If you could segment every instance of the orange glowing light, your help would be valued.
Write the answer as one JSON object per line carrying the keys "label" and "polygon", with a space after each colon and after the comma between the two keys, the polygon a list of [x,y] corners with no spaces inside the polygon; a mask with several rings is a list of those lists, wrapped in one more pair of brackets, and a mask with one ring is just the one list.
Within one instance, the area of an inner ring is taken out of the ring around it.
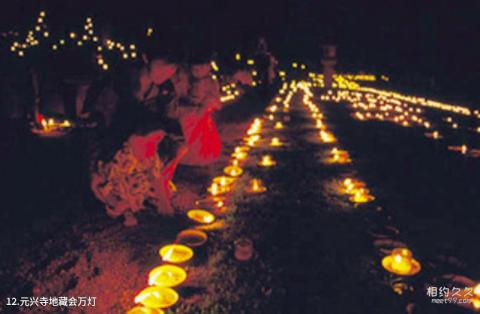
{"label": "orange glowing light", "polygon": [[276,165],[276,161],[274,160],[273,159],[271,155],[264,155],[259,163],[260,166],[265,167],[272,167]]}
{"label": "orange glowing light", "polygon": [[243,169],[238,166],[234,165],[232,165],[224,168],[224,173],[232,177],[236,177],[240,176],[243,172]]}
{"label": "orange glowing light", "polygon": [[249,185],[246,189],[246,192],[249,193],[255,194],[258,193],[262,193],[266,191],[267,189],[263,184],[262,180],[258,179],[252,179],[251,181],[250,179]]}
{"label": "orange glowing light", "polygon": [[170,244],[163,247],[159,250],[159,253],[162,258],[162,260],[166,262],[177,263],[181,263],[185,262],[189,260],[193,257],[193,251],[188,247],[184,245],[178,244]]}
{"label": "orange glowing light", "polygon": [[344,164],[351,163],[351,160],[349,155],[347,151],[343,150],[339,150],[339,149],[335,147],[330,151],[331,157],[327,162],[329,163]]}
{"label": "orange glowing light", "polygon": [[162,314],[166,313],[162,310],[160,309],[149,308],[142,306],[135,306],[126,313],[129,314]]}
{"label": "orange glowing light", "polygon": [[274,128],[277,129],[283,129],[284,127],[284,126],[281,121],[279,121],[275,123]]}
{"label": "orange glowing light", "polygon": [[218,176],[213,179],[213,183],[219,184],[221,186],[228,186],[232,185],[235,181],[235,178],[234,178],[227,176]]}
{"label": "orange glowing light", "polygon": [[434,132],[426,133],[425,132],[425,136],[429,138],[435,139],[439,139],[442,138],[439,132],[437,131],[432,131]]}
{"label": "orange glowing light", "polygon": [[248,157],[248,153],[243,151],[238,151],[240,152],[233,152],[231,155],[231,157],[235,158],[239,160],[243,160],[247,158]]}
{"label": "orange glowing light", "polygon": [[321,130],[326,130],[326,126],[325,125],[322,121],[323,120],[317,119],[316,122],[316,128],[320,129]]}
{"label": "orange glowing light", "polygon": [[251,148],[248,146],[237,146],[234,151],[237,152],[249,152]]}
{"label": "orange glowing light", "polygon": [[273,137],[275,138],[272,138],[270,142],[270,146],[277,147],[282,146],[285,144],[277,137]]}
{"label": "orange glowing light", "polygon": [[332,133],[325,131],[321,130],[323,131],[320,131],[320,137],[322,142],[325,143],[332,143],[336,142],[336,138],[335,137]]}
{"label": "orange glowing light", "polygon": [[213,223],[206,225],[200,225],[195,227],[196,230],[201,230],[210,231],[224,229],[226,225],[224,220],[218,220]]}
{"label": "orange glowing light", "polygon": [[198,247],[202,245],[206,242],[208,238],[207,234],[201,231],[192,229],[188,229],[181,232],[177,235],[177,239],[178,243],[191,247]]}
{"label": "orange glowing light", "polygon": [[343,182],[344,191],[343,192],[347,194],[354,194],[361,188],[365,187],[365,183],[361,182],[361,181],[349,178],[346,178]]}
{"label": "orange glowing light", "polygon": [[211,213],[205,210],[201,209],[193,209],[189,211],[188,211],[187,215],[191,220],[204,224],[209,224],[215,221],[215,216]]}
{"label": "orange glowing light", "polygon": [[180,267],[173,265],[169,265],[167,264],[156,267],[150,271],[148,278],[148,284],[152,286],[163,287],[173,287],[178,285],[185,281],[187,277],[185,270]]}
{"label": "orange glowing light", "polygon": [[207,190],[209,191],[212,196],[215,196],[227,193],[230,191],[230,185],[222,185],[219,183],[213,182]]}
{"label": "orange glowing light", "polygon": [[474,296],[472,299],[472,303],[473,307],[477,310],[480,309],[480,284],[478,284],[473,288],[473,292]]}
{"label": "orange glowing light", "polygon": [[374,198],[373,196],[369,194],[368,190],[361,188],[357,190],[356,190],[354,194],[349,198],[350,200],[351,201],[355,203],[366,203],[374,200]]}
{"label": "orange glowing light", "polygon": [[135,298],[135,303],[137,304],[139,303],[143,305],[148,308],[154,309],[161,308],[167,308],[173,305],[178,301],[179,297],[177,292],[170,288],[153,286],[146,288],[139,293]]}
{"label": "orange glowing light", "polygon": [[464,155],[466,155],[468,151],[469,150],[467,145],[463,145],[459,146],[448,146],[448,149],[452,151],[457,151]]}
{"label": "orange glowing light", "polygon": [[405,276],[411,276],[417,274],[421,270],[421,266],[419,262],[413,258],[412,253],[409,249],[405,248],[397,248],[392,250],[391,254],[387,256],[382,259],[382,266],[388,271],[395,274]]}

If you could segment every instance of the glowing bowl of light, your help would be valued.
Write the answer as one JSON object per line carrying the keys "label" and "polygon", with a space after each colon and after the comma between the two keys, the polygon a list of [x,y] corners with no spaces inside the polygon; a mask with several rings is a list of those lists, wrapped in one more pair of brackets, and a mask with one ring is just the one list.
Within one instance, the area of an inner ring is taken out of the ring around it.
{"label": "glowing bowl of light", "polygon": [[173,287],[178,285],[185,281],[187,277],[187,274],[184,269],[174,265],[165,264],[160,266],[156,267],[150,271],[148,278],[148,284],[152,286],[163,287]]}
{"label": "glowing bowl of light", "polygon": [[354,194],[360,189],[365,187],[365,183],[355,179],[347,178],[341,183],[343,184],[343,188],[342,192],[348,194]]}
{"label": "glowing bowl of light", "polygon": [[274,128],[277,129],[283,129],[284,127],[281,121],[279,121],[275,123]]}
{"label": "glowing bowl of light", "polygon": [[472,299],[472,304],[475,309],[478,310],[480,309],[480,284],[478,284],[473,288],[473,292],[474,296]]}
{"label": "glowing bowl of light", "polygon": [[278,137],[273,137],[275,138],[272,138],[270,142],[270,146],[275,147],[283,146],[284,145]]}
{"label": "glowing bowl of light", "polygon": [[234,151],[237,152],[249,152],[251,148],[248,146],[237,146]]}
{"label": "glowing bowl of light", "polygon": [[339,149],[335,147],[330,152],[330,157],[327,161],[328,163],[339,164],[346,164],[351,162],[350,156],[349,155],[347,151],[343,150],[339,150]]}
{"label": "glowing bowl of light", "polygon": [[205,224],[209,224],[215,221],[215,216],[211,213],[208,211],[201,209],[193,209],[189,211],[188,210],[187,216],[192,220],[199,223]]}
{"label": "glowing bowl of light", "polygon": [[241,175],[243,173],[243,169],[238,166],[234,165],[231,165],[224,168],[224,173],[232,177],[236,177]]}
{"label": "glowing bowl of light", "polygon": [[238,152],[233,152],[231,155],[231,157],[235,158],[239,160],[243,160],[247,158],[248,157],[248,153],[244,151],[240,151]]}
{"label": "glowing bowl of light", "polygon": [[403,276],[412,276],[416,274],[421,270],[421,266],[419,262],[413,258],[412,253],[409,249],[405,248],[397,248],[392,250],[391,254],[387,256],[382,259],[382,266],[388,271],[395,274]]}
{"label": "glowing bowl of light", "polygon": [[142,306],[135,306],[126,313],[129,314],[163,314],[166,313],[162,310],[161,309],[149,308]]}
{"label": "glowing bowl of light", "polygon": [[276,161],[272,159],[272,156],[270,155],[264,155],[261,160],[258,164],[263,167],[272,167],[276,165]]}
{"label": "glowing bowl of light", "polygon": [[188,229],[181,232],[177,235],[177,242],[184,245],[191,247],[197,247],[202,245],[206,242],[208,238],[207,234],[199,230],[189,229]]}
{"label": "glowing bowl of light", "polygon": [[370,195],[368,191],[368,190],[362,188],[358,190],[348,199],[351,201],[355,203],[365,203],[373,201],[375,199],[374,196]]}
{"label": "glowing bowl of light", "polygon": [[258,179],[253,179],[249,181],[249,185],[247,186],[246,191],[248,193],[254,194],[261,193],[265,192],[267,189],[263,184],[262,180]]}
{"label": "glowing bowl of light", "polygon": [[207,190],[211,195],[215,196],[226,193],[230,191],[230,185],[222,185],[218,183],[213,182]]}
{"label": "glowing bowl of light", "polygon": [[317,121],[316,119],[316,128],[321,130],[325,130],[326,128],[325,124],[321,121],[323,120],[318,119]]}
{"label": "glowing bowl of light", "polygon": [[177,292],[170,288],[152,286],[154,287],[149,287],[141,291],[135,298],[135,304],[141,304],[148,308],[156,309],[161,308],[168,308],[178,302],[179,296]]}
{"label": "glowing bowl of light", "polygon": [[173,263],[181,263],[185,262],[189,260],[193,257],[193,253],[192,249],[184,245],[178,244],[170,244],[163,247],[159,250],[159,253],[162,258],[163,261]]}
{"label": "glowing bowl of light", "polygon": [[261,139],[260,135],[256,134],[257,135],[252,135],[245,138],[244,140],[248,146],[252,147],[256,145],[260,140]]}
{"label": "glowing bowl of light", "polygon": [[323,131],[320,131],[320,138],[323,143],[332,143],[336,142],[336,138],[335,137],[332,133],[325,131],[321,130]]}
{"label": "glowing bowl of light", "polygon": [[228,186],[232,185],[235,181],[235,178],[234,178],[227,176],[218,176],[213,178],[212,182],[218,184],[222,186]]}

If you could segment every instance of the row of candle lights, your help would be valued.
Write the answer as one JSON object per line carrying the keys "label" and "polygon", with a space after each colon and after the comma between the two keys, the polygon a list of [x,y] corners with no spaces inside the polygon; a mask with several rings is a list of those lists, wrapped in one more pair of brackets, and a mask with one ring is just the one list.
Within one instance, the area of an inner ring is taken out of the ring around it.
{"label": "row of candle lights", "polygon": [[[414,258],[411,250],[405,247],[397,247],[391,251],[391,253],[383,257],[381,263],[384,269],[393,274],[400,276],[412,276],[418,274],[421,270],[421,265],[419,261]],[[339,193],[351,195],[348,199],[355,203],[365,203],[375,200],[374,196],[370,195],[368,191],[365,187],[365,183],[359,180],[351,178],[346,178],[340,183]],[[469,297],[471,304],[466,306],[474,310],[480,310],[480,284],[475,285],[477,286],[471,287],[474,293]],[[480,154],[477,150],[468,149],[465,144],[458,147],[452,146],[448,149],[460,151],[463,154]],[[304,99],[304,103],[308,106],[313,118],[317,120],[316,126],[325,124],[318,122],[318,110],[314,109],[315,106],[310,102]],[[437,139],[441,137],[438,131],[432,131],[430,137]],[[341,155],[336,147],[331,150],[332,156]],[[324,95],[323,100],[331,101],[333,99]],[[453,118],[447,117],[447,122],[452,123]],[[422,123],[421,119],[414,121]],[[421,113],[417,107],[417,113]],[[449,294],[444,297],[448,298]],[[425,127],[429,127],[428,123]],[[397,111],[402,111],[397,108]],[[326,95],[333,95],[331,93]],[[370,108],[375,106],[368,106]],[[339,159],[339,157],[333,159]]]}
{"label": "row of candle lights", "polygon": [[[187,229],[178,234],[176,242],[161,247],[159,251],[163,264],[152,269],[148,276],[148,287],[141,291],[135,298],[136,306],[130,310],[127,314],[154,313],[163,313],[162,310],[172,306],[179,301],[179,295],[173,288],[182,284],[188,277],[187,271],[182,266],[194,257],[193,248],[203,245],[207,241],[208,237],[206,233],[200,230],[205,228],[198,227],[194,229]],[[206,200],[199,200],[196,204],[210,204],[213,208],[213,212],[200,208],[192,209],[187,212],[187,218],[203,226],[211,226],[216,220],[216,213],[221,214],[226,207],[225,203],[227,195],[233,190],[235,182],[244,172],[240,165],[246,161],[251,150],[259,144],[261,132],[264,126],[264,120],[256,117],[247,131],[242,144],[236,147],[231,155],[230,164],[223,169],[225,175],[214,177],[210,185],[207,189],[209,196]],[[245,189],[247,194],[260,194],[268,191],[260,178],[252,178]],[[271,155],[263,155],[257,163],[258,167],[271,168],[277,164]],[[274,137],[270,142],[270,146],[278,147],[279,139]],[[272,129],[278,129],[278,123],[274,123]]]}
{"label": "row of candle lights", "polygon": [[[425,129],[425,136],[434,140],[438,140],[444,137],[438,130],[432,130],[434,124],[425,117],[426,109],[431,109],[445,111],[465,117],[474,116],[479,119],[480,115],[477,110],[473,111],[465,107],[445,104],[411,96],[407,96],[395,93],[369,88],[360,87],[358,83],[348,80],[343,76],[336,76],[338,90],[329,90],[320,98],[324,101],[337,102],[345,102],[349,103],[353,110],[352,116],[359,121],[374,120],[393,123],[405,127],[417,126]],[[470,148],[465,144],[447,147],[449,150],[459,152],[468,157],[480,157],[480,150]],[[449,128],[455,130],[460,128],[459,122],[454,120],[451,116],[447,116],[443,120]],[[480,133],[480,127],[469,130],[476,133]],[[312,81],[319,80],[316,75]]]}
{"label": "row of candle lights", "polygon": [[[418,273],[421,268],[420,264],[417,260],[413,258],[412,253],[409,249],[404,247],[395,249],[388,255],[383,258],[381,262],[382,266],[388,271],[394,274],[402,276],[411,276]],[[374,200],[375,198],[366,187],[365,182],[354,178],[347,177],[340,181],[338,185],[338,193],[342,195],[348,195],[349,201],[355,204],[361,204],[368,203]],[[326,124],[321,120],[323,116],[320,112],[319,108],[311,101],[312,94],[309,89],[309,84],[303,83],[302,87],[304,94],[303,104],[308,108],[311,116],[314,120],[316,126],[322,126],[322,131],[326,132]],[[328,152],[331,156],[326,163],[339,163],[344,164],[351,163],[350,157],[347,151],[339,150],[336,146]],[[320,137],[323,143],[331,143],[336,141],[325,142],[320,133]]]}
{"label": "row of candle lights", "polygon": [[[322,143],[327,144],[337,143],[337,140],[333,133],[329,131],[326,124],[323,120],[324,116],[317,105],[312,100],[313,94],[310,89],[311,83],[301,82],[298,87],[304,92],[303,103],[308,109],[312,119],[314,120],[316,128],[320,130],[319,137]],[[339,190],[344,194],[350,195],[349,200],[354,203],[358,204],[371,202],[375,199],[366,188],[364,183],[358,180],[348,178],[343,181],[343,188]],[[348,151],[339,149],[337,147],[333,147],[329,152],[329,157],[324,161],[328,164],[348,164],[352,162]]]}

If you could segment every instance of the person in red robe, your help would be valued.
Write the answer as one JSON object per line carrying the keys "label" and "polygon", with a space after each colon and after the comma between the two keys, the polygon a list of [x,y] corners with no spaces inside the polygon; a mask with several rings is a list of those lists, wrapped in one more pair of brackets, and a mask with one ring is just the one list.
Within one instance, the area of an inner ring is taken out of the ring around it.
{"label": "person in red robe", "polygon": [[190,84],[187,101],[182,104],[181,123],[187,146],[188,146],[188,151],[182,160],[182,164],[193,165],[204,165],[209,164],[217,160],[221,152],[222,146],[217,127],[212,114],[221,107],[220,94],[220,90],[218,81],[212,77],[210,61],[206,59],[192,62],[190,69]]}

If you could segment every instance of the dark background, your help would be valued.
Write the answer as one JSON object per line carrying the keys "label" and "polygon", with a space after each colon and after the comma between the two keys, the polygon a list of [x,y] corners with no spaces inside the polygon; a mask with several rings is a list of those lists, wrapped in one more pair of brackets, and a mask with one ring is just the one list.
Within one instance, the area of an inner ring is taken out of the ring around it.
{"label": "dark background", "polygon": [[0,13],[0,30],[24,29],[34,21],[40,8],[47,9],[47,20],[53,31],[61,31],[64,24],[70,29],[74,25],[81,26],[87,14],[95,17],[94,23],[109,23],[116,33],[129,37],[142,31],[149,25],[155,25],[157,31],[172,34],[194,46],[211,47],[221,53],[232,53],[253,48],[258,37],[265,36],[272,50],[283,61],[290,61],[297,58],[308,61],[311,66],[318,66],[322,43],[337,43],[339,47],[339,69],[345,71],[363,71],[389,75],[398,86],[405,86],[428,96],[435,95],[437,99],[451,100],[472,105],[479,100],[475,92],[480,73],[478,58],[480,54],[480,1],[409,0],[359,1],[344,0],[330,1],[307,0],[297,1],[290,0],[272,1],[253,0],[235,1],[195,1],[191,0],[149,1],[142,0],[132,1],[67,1],[63,0],[41,1],[26,0],[5,2]]}

